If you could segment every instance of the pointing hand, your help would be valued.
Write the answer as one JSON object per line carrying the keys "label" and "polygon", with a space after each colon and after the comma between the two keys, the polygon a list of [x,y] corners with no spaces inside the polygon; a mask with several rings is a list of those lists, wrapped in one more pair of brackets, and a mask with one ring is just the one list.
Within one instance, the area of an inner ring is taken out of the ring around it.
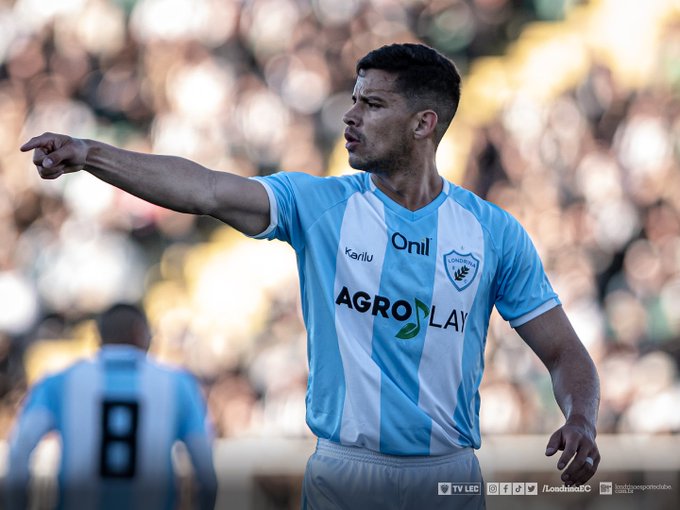
{"label": "pointing hand", "polygon": [[42,135],[32,138],[19,149],[23,152],[34,150],[33,161],[42,179],[55,179],[64,174],[79,171],[85,166],[87,154],[87,146],[85,141],[64,135],[51,133],[43,133]]}

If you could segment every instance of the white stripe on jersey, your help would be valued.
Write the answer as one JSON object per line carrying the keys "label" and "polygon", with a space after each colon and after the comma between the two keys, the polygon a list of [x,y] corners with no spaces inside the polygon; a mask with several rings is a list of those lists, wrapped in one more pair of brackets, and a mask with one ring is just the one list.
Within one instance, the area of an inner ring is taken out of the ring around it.
{"label": "white stripe on jersey", "polygon": [[[167,453],[174,441],[175,430],[168,426],[158,427],[158,417],[165,417],[172,418],[172,422],[176,422],[175,417],[179,416],[176,407],[175,388],[176,382],[171,376],[170,372],[160,370],[156,365],[150,362],[146,362],[139,368],[139,393],[140,405],[144,415],[147,419],[140,422],[139,435],[139,441],[141,445],[166,445],[166,448],[146,448],[143,455],[138,456],[139,476],[134,477],[135,493],[144,496],[145,501],[141,502],[134,501],[136,508],[160,508],[166,501],[167,492],[173,489],[169,484],[169,476],[161,470],[168,470]],[[150,483],[154,483],[154,490],[149,490]]]}
{"label": "white stripe on jersey", "polygon": [[[372,358],[372,335],[366,335],[366,331],[373,331],[374,316],[368,313],[358,314],[353,310],[345,306],[336,308],[335,322],[346,385],[340,440],[345,444],[360,445],[375,450],[379,450],[379,438],[374,432],[380,430],[381,387],[381,371]],[[382,267],[387,241],[387,232],[379,226],[384,224],[384,205],[371,193],[355,193],[348,200],[343,219],[337,251],[334,296],[338,296],[346,282],[362,282],[362,289],[372,295],[378,294],[380,286],[381,272],[374,269]],[[346,248],[357,249],[351,244],[360,231],[363,237],[369,240],[375,265],[361,264],[346,256],[344,252]],[[382,221],[365,221],[370,209],[381,216]]]}
{"label": "white stripe on jersey", "polygon": [[70,486],[76,485],[83,490],[71,491],[64,491],[64,508],[96,508],[100,506],[97,492],[98,481],[93,475],[93,455],[98,456],[99,450],[100,410],[98,405],[103,391],[103,374],[97,369],[96,362],[84,362],[75,366],[64,381],[62,405],[64,406],[61,416],[63,422],[61,475],[64,483]]}
{"label": "white stripe on jersey", "polygon": [[[446,309],[438,311],[444,314],[443,319],[447,320],[446,314],[453,310],[471,310],[483,272],[484,255],[484,239],[481,227],[472,214],[452,200],[447,200],[439,209],[438,214],[447,220],[438,222],[436,264],[436,274],[432,296],[432,303],[446,304]],[[451,451],[451,445],[459,443],[453,416],[457,404],[458,390],[462,377],[462,363],[465,334],[469,329],[461,326],[460,330],[428,327],[419,369],[419,380],[420,384],[419,405],[432,419],[432,431],[430,441],[430,455],[440,455]],[[480,262],[478,276],[464,292],[458,291],[450,282],[445,269],[444,256],[453,249],[462,254],[472,253]],[[448,364],[442,364],[440,360],[448,360]],[[462,318],[456,318],[462,322]]]}

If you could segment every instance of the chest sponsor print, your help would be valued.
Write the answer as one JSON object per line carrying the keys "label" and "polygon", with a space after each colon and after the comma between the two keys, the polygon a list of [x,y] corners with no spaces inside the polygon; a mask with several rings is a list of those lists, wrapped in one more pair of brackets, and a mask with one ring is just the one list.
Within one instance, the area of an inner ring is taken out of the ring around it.
{"label": "chest sponsor print", "polygon": [[479,259],[470,253],[462,254],[454,250],[444,254],[444,264],[447,275],[454,286],[458,291],[462,291],[472,284],[477,275],[480,263]]}

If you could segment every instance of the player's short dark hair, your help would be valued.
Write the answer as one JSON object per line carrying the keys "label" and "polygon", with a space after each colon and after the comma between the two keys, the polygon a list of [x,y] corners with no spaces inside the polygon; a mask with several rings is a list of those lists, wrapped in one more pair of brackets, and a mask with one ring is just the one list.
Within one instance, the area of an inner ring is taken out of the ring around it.
{"label": "player's short dark hair", "polygon": [[141,308],[135,305],[126,303],[116,303],[101,313],[97,318],[97,325],[102,344],[132,344],[141,347],[145,347],[142,345],[138,345],[140,334],[146,334],[148,331],[148,322],[145,314]]}
{"label": "player's short dark hair", "polygon": [[375,69],[390,72],[397,75],[396,85],[399,92],[412,102],[416,111],[422,109],[431,109],[437,113],[436,142],[440,141],[451,122],[457,110],[460,99],[461,79],[454,63],[436,50],[423,44],[404,43],[383,46],[370,52],[358,61],[356,67],[357,76],[364,70]]}

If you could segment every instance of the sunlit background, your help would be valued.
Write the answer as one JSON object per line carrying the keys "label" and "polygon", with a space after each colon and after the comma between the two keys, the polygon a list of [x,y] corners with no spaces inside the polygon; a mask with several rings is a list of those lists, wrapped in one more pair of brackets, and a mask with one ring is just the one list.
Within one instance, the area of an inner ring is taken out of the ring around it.
{"label": "sunlit background", "polygon": [[[0,0],[0,437],[5,437],[29,383],[95,350],[97,342],[92,316],[114,301],[141,301],[155,329],[152,350],[162,360],[189,368],[201,379],[219,437],[310,436],[304,421],[306,339],[300,313],[294,252],[284,243],[249,240],[215,220],[170,212],[138,200],[81,172],[49,183],[40,180],[28,156],[17,149],[25,140],[46,130],[99,139],[133,150],[180,155],[214,168],[253,177],[285,169],[320,175],[347,173],[341,117],[349,104],[356,60],[373,48],[390,42],[426,42],[454,59],[464,77],[461,109],[438,152],[440,173],[512,212],[529,231],[574,325],[599,368],[603,386],[599,433],[676,433],[680,432],[680,6],[674,0],[137,0]],[[546,370],[512,330],[495,314],[489,332],[481,414],[483,434],[549,433],[561,422]]]}

